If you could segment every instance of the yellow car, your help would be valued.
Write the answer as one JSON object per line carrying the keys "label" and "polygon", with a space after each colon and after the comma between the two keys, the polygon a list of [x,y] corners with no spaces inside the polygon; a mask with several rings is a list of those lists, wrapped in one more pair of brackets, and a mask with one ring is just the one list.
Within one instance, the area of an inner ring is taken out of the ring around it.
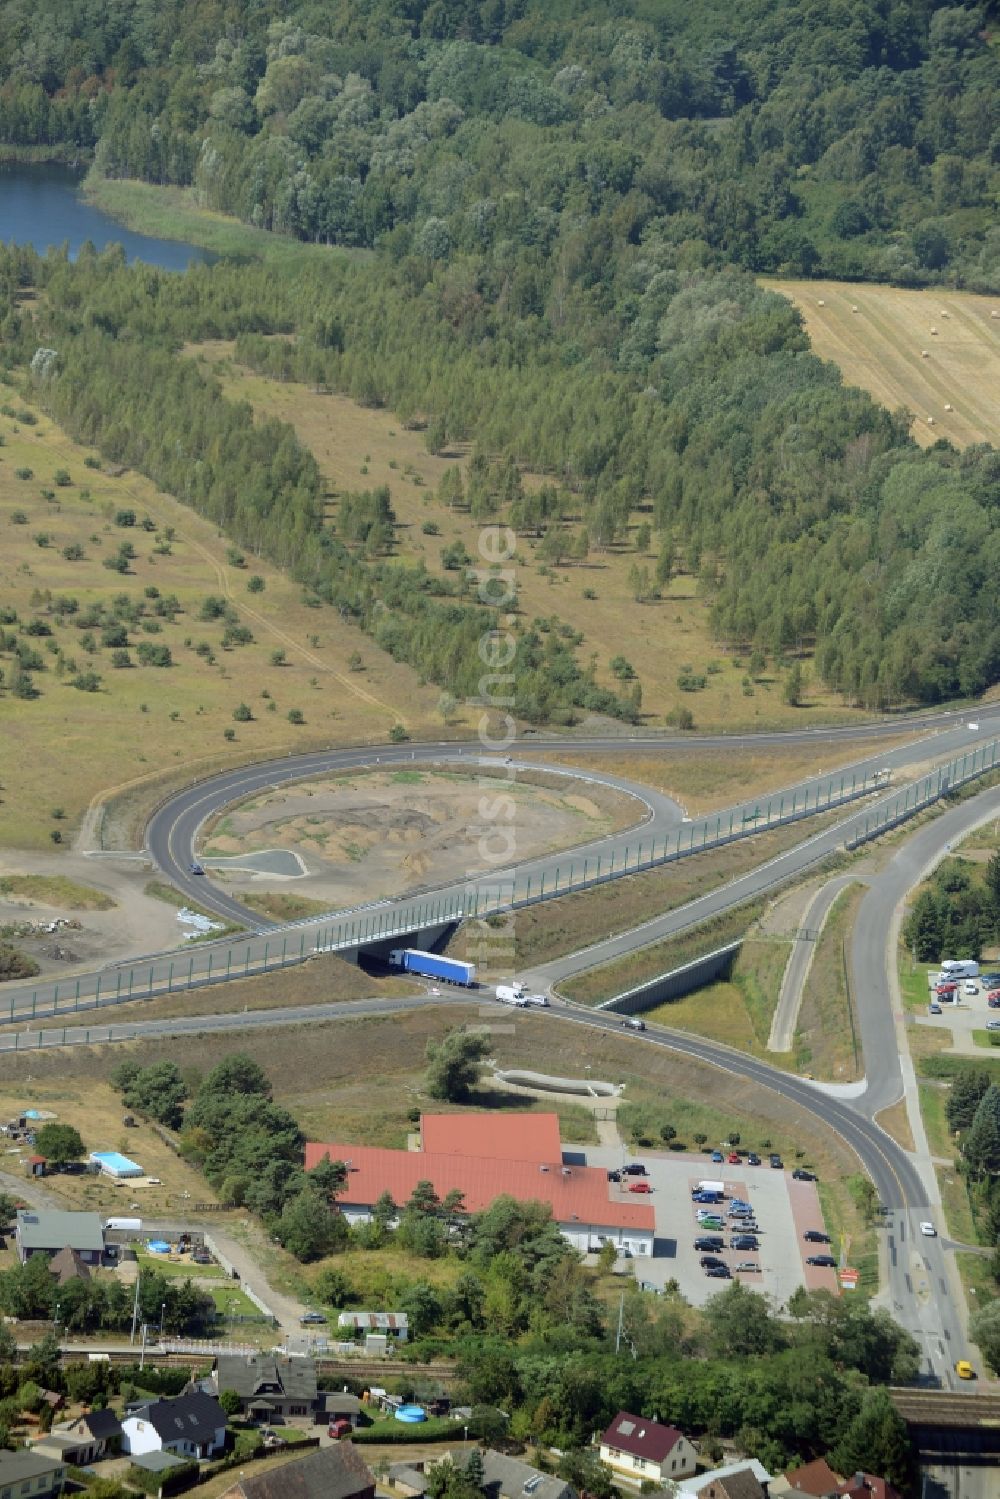
{"label": "yellow car", "polygon": [[971,1380],[975,1378],[975,1372],[970,1362],[966,1360],[958,1360],[955,1365],[955,1370],[959,1377],[964,1380]]}

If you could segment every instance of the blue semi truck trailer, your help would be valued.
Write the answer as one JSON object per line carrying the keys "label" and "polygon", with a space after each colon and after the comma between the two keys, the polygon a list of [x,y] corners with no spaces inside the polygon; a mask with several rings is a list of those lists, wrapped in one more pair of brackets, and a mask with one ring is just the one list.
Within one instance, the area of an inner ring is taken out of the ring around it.
{"label": "blue semi truck trailer", "polygon": [[390,961],[393,966],[418,975],[468,987],[474,986],[475,981],[476,965],[429,952],[411,949],[390,951]]}

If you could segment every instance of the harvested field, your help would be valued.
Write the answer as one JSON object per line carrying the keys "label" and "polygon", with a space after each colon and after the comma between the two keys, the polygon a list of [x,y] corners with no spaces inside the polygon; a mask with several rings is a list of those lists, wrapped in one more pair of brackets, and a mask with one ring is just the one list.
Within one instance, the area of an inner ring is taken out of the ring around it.
{"label": "harvested field", "polygon": [[863,387],[889,409],[908,408],[913,414],[912,436],[925,447],[944,437],[960,448],[980,441],[1000,445],[1000,408],[995,397],[1000,384],[1000,320],[991,314],[1000,309],[1000,299],[942,289],[910,290],[862,283],[780,280],[766,283],[789,298],[801,310],[815,353],[838,364],[847,382]]}

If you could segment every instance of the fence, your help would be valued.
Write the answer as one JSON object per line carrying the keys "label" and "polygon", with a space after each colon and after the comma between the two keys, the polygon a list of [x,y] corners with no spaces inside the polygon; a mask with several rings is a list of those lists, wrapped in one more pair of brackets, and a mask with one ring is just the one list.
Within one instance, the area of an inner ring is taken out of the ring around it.
{"label": "fence", "polygon": [[937,801],[945,795],[1000,766],[1000,740],[995,740],[979,749],[967,752],[912,784],[894,798],[873,810],[855,834],[845,842],[845,848],[852,850],[891,829]]}
{"label": "fence", "polygon": [[[781,793],[750,806],[682,825],[675,833],[542,868],[520,878],[516,875],[366,908],[326,925],[295,923],[262,936],[249,936],[224,946],[221,940],[185,953],[150,958],[138,965],[15,992],[0,1013],[0,1024],[54,1018],[190,991],[295,965],[317,954],[356,951],[418,932],[444,928],[462,921],[497,916],[714,849],[849,804],[886,786],[884,771],[863,775],[845,773],[799,791]],[[931,773],[875,811],[845,840],[851,850],[919,811],[947,792],[1000,765],[1000,739]],[[0,1050],[30,1050],[65,1044],[65,1029],[39,1033],[36,1039],[0,1038]],[[111,1027],[100,1027],[80,1038],[93,1043],[113,1041]]]}
{"label": "fence", "polygon": [[[253,1305],[262,1313],[264,1318],[274,1326],[278,1326],[278,1319],[270,1308],[240,1277],[235,1267],[218,1245],[209,1235],[205,1233],[204,1240],[205,1246],[230,1278],[237,1282],[243,1292]],[[231,1317],[229,1321],[238,1322],[251,1320],[243,1317]]]}

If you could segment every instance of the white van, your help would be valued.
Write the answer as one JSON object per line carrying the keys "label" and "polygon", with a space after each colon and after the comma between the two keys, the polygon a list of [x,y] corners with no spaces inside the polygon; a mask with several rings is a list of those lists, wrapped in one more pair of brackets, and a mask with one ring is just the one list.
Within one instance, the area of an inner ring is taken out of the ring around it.
{"label": "white van", "polygon": [[967,978],[975,978],[979,976],[980,971],[978,962],[974,960],[944,960],[941,964],[941,972],[950,979]]}

